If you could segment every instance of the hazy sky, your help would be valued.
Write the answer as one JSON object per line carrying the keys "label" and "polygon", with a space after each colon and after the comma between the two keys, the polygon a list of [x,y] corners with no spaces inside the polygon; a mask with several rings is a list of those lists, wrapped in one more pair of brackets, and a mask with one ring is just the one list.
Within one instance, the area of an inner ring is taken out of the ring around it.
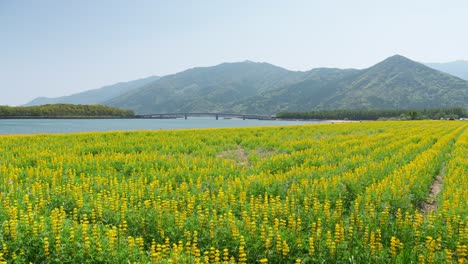
{"label": "hazy sky", "polygon": [[126,81],[153,75],[166,75],[197,66],[210,66],[225,62],[249,60],[267,62],[292,70],[306,70],[318,67],[365,68],[394,54],[401,54],[417,61],[430,62],[444,62],[456,60],[468,60],[468,0],[345,0],[301,1],[287,0],[279,1],[236,0],[186,1],[170,0],[165,1],[151,0],[146,1],[90,0],[69,1],[33,0],[0,0],[0,105],[20,105],[39,96],[55,97],[92,89],[122,81]]}

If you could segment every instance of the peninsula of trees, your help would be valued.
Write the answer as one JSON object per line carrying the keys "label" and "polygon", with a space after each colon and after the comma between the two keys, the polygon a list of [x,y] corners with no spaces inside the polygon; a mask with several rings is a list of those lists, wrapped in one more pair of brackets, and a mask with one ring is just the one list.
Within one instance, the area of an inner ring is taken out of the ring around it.
{"label": "peninsula of trees", "polygon": [[122,109],[101,105],[85,105],[63,104],[45,104],[47,105],[36,106],[20,107],[0,106],[0,118],[60,118],[64,117],[69,118],[113,118],[134,117],[134,111]]}

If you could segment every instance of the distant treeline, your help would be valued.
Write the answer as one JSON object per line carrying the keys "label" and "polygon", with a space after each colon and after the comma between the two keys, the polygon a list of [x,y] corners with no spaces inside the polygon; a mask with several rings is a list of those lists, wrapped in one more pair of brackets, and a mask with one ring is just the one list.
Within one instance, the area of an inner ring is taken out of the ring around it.
{"label": "distant treeline", "polygon": [[431,119],[452,118],[456,119],[462,117],[467,117],[467,111],[463,108],[439,108],[435,109],[424,109],[402,110],[324,110],[305,112],[281,112],[277,114],[277,118],[288,119],[325,119],[348,120],[368,120],[391,119],[409,120],[426,119]]}
{"label": "distant treeline", "polygon": [[120,109],[102,105],[85,105],[63,104],[45,104],[47,105],[24,107],[20,107],[0,106],[0,118],[3,117],[133,117],[135,112],[128,110]]}

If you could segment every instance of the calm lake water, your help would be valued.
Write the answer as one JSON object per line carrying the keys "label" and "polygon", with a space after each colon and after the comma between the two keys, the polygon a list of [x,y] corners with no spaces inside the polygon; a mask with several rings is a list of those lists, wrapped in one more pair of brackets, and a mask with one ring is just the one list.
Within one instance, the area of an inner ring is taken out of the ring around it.
{"label": "calm lake water", "polygon": [[289,121],[267,120],[252,120],[230,119],[200,118],[190,118],[186,120],[184,119],[0,119],[0,134],[30,134],[53,133],[65,133],[95,131],[108,131],[149,130],[172,129],[201,128],[243,127],[262,126],[297,125],[301,124],[324,123],[324,121]]}

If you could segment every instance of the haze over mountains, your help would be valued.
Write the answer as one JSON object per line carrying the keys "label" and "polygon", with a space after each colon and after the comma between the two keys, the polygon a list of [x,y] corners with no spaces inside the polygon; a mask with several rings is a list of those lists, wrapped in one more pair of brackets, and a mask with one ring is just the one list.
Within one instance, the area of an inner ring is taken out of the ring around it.
{"label": "haze over mountains", "polygon": [[458,61],[443,63],[425,63],[425,65],[443,72],[445,72],[463,79],[468,81],[468,61],[458,60]]}
{"label": "haze over mountains", "polygon": [[[37,98],[26,105],[35,105],[49,103],[102,104],[133,110],[138,113],[201,112],[232,112],[266,114],[274,114],[281,111],[306,111],[322,109],[408,109],[415,108],[468,107],[468,81],[434,69],[399,55],[395,55],[369,68],[363,70],[320,68],[304,72],[290,71],[270,64],[247,61],[235,63],[225,63],[211,67],[199,67],[159,78],[155,77],[119,84],[64,97],[48,99]],[[464,72],[468,73],[468,67],[463,71],[464,63],[453,66],[440,64],[432,66],[462,77]]]}
{"label": "haze over mountains", "polygon": [[31,101],[23,106],[31,106],[47,104],[67,103],[70,104],[99,104],[137,88],[156,80],[161,77],[155,76],[150,77],[144,78],[132,81],[118,83],[116,84],[105,86],[101,88],[86,91],[79,93],[73,94],[68,96],[64,96],[55,98],[39,97]]}

